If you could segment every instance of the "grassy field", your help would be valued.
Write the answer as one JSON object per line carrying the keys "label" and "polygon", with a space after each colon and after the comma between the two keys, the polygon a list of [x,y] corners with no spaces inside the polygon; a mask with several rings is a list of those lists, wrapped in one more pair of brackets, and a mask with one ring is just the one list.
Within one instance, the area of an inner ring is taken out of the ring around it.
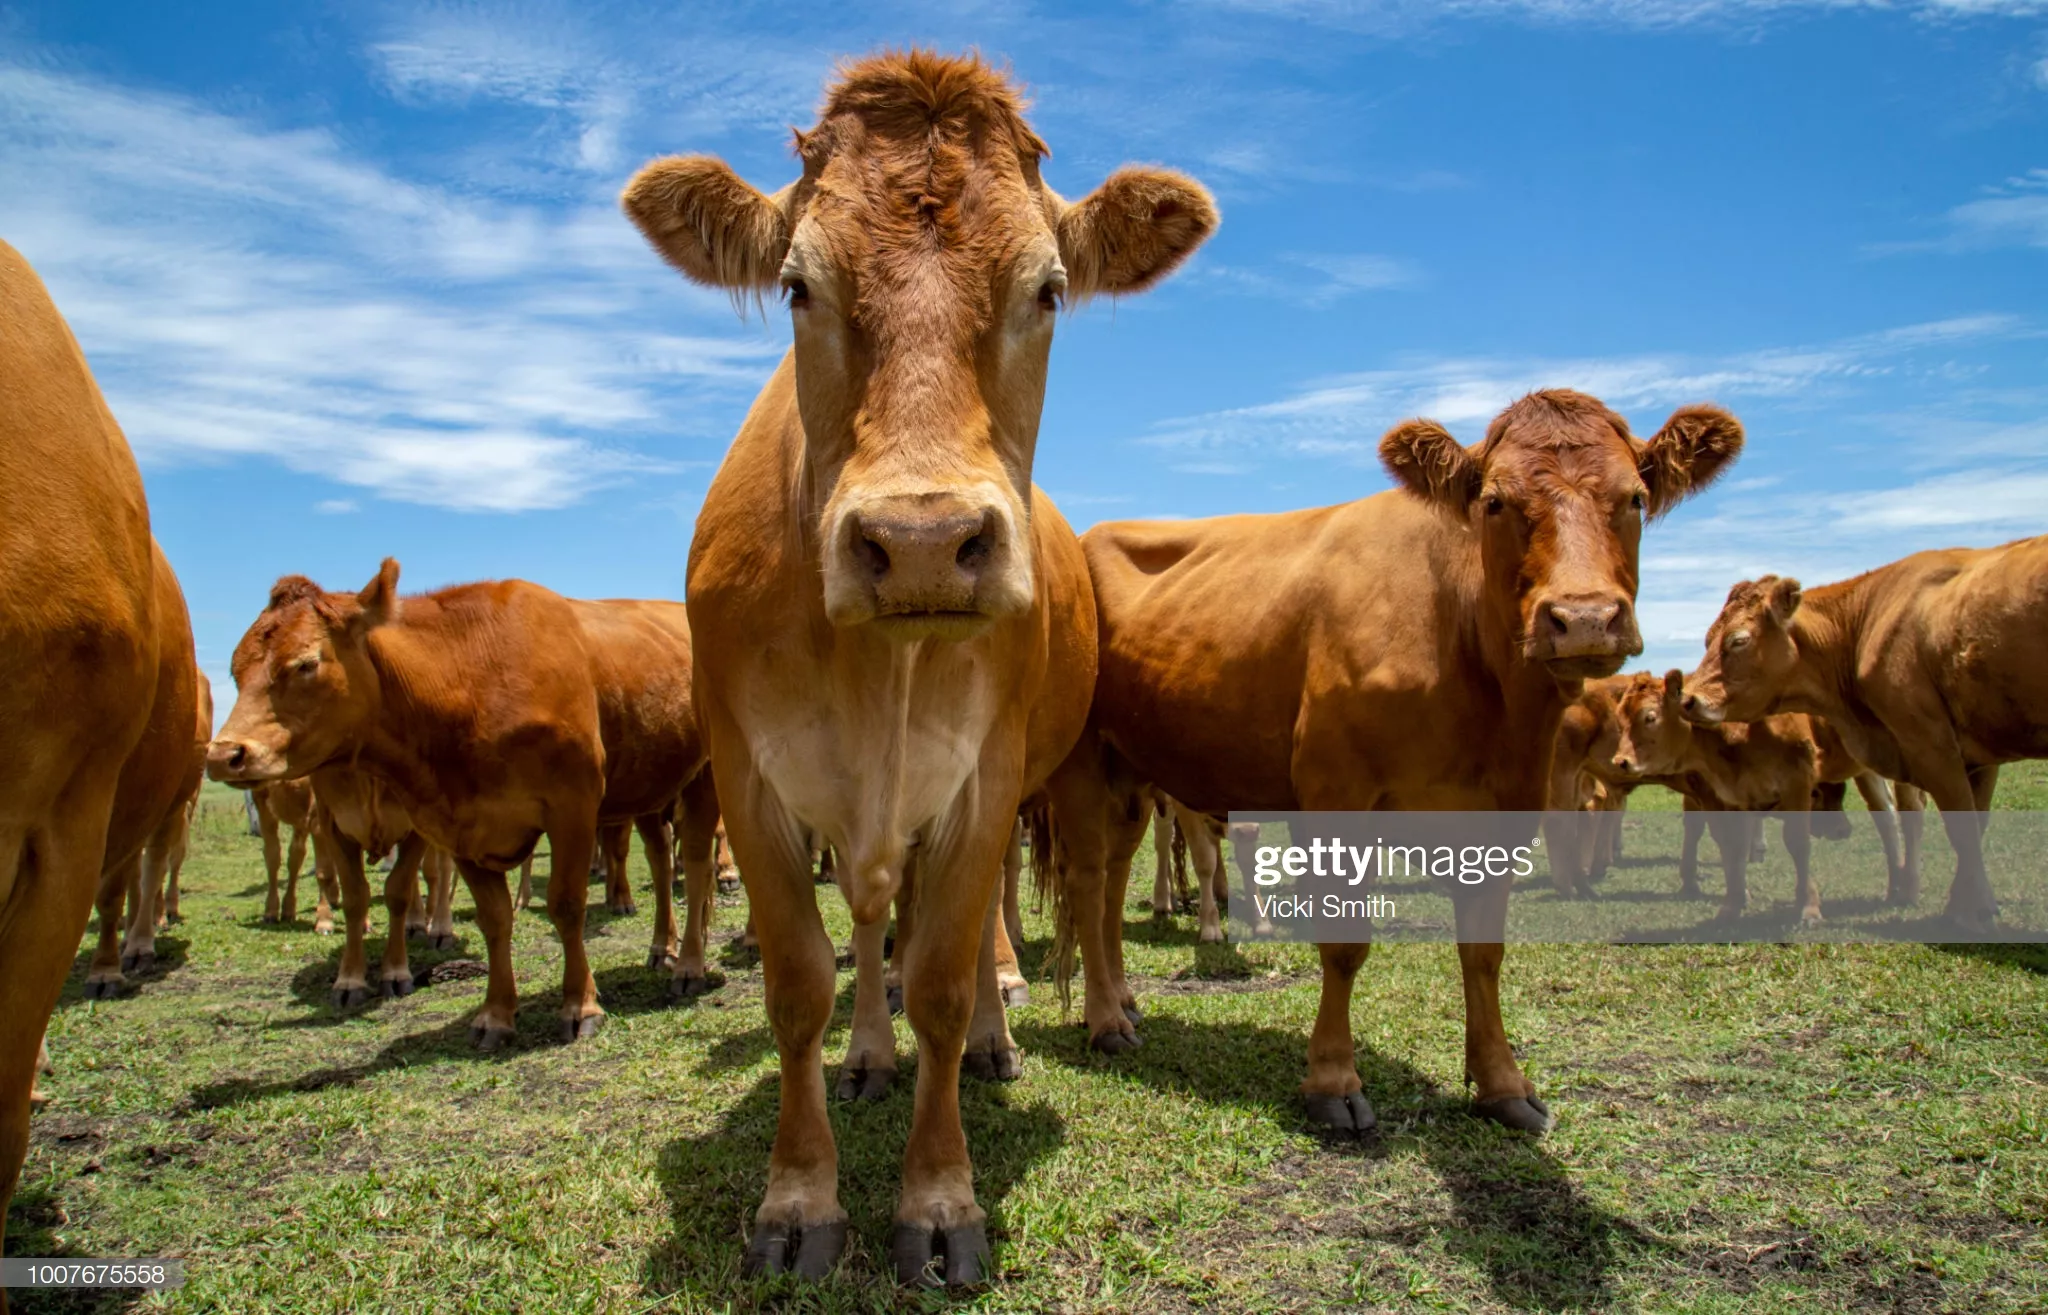
{"label": "grassy field", "polygon": [[[853,1243],[835,1280],[817,1287],[739,1281],[742,1236],[764,1182],[778,1089],[758,972],[727,949],[723,990],[679,1005],[643,966],[650,916],[591,918],[590,947],[610,1020],[597,1038],[566,1048],[552,1041],[560,951],[539,908],[520,915],[521,1037],[506,1053],[476,1055],[465,1032],[483,982],[445,967],[411,997],[340,1015],[326,1004],[339,942],[260,922],[262,862],[233,795],[208,788],[186,876],[186,920],[157,941],[161,967],[125,999],[85,1001],[82,955],[49,1032],[56,1065],[9,1222],[10,1255],[186,1256],[188,1285],[162,1297],[16,1295],[19,1310],[440,1311],[893,1310],[963,1305],[1000,1310],[2048,1310],[2048,954],[2041,946],[1515,946],[1503,991],[1509,1032],[1559,1122],[1539,1141],[1469,1119],[1460,1080],[1463,1009],[1451,949],[1417,944],[1377,950],[1361,978],[1353,1019],[1381,1132],[1365,1142],[1327,1142],[1305,1130],[1295,1101],[1316,994],[1312,950],[1294,946],[1196,947],[1190,918],[1166,930],[1128,912],[1129,959],[1146,1016],[1143,1049],[1112,1061],[1092,1055],[1043,982],[1012,1020],[1025,1068],[1015,1085],[969,1085],[962,1103],[1002,1279],[968,1296],[898,1293],[887,1279],[886,1240],[911,1100],[902,1080],[883,1103],[834,1108]],[[2048,808],[2048,771],[2008,770],[1999,806]],[[416,968],[480,958],[483,947],[458,898],[458,949],[413,955]],[[829,1054],[842,1045],[853,992],[847,968]],[[721,948],[745,918],[737,896],[719,910]],[[1047,926],[1032,918],[1027,970],[1045,953]],[[824,890],[828,922],[844,943],[844,907]],[[1927,901],[1945,896],[1948,871],[1931,869]]]}

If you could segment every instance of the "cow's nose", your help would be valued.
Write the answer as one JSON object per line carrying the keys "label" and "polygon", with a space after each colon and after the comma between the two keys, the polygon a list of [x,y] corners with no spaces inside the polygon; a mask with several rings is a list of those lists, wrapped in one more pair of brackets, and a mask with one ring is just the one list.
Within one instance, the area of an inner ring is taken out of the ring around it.
{"label": "cow's nose", "polygon": [[913,503],[869,507],[852,517],[849,535],[855,556],[873,586],[884,614],[972,610],[978,580],[998,550],[997,517],[992,509],[953,502],[931,504]]}
{"label": "cow's nose", "polygon": [[1623,756],[1616,756],[1613,760],[1613,766],[1619,771],[1633,775],[1637,769],[1635,762],[1630,758]]}
{"label": "cow's nose", "polygon": [[241,741],[217,739],[209,743],[206,758],[206,770],[209,777],[217,781],[232,779],[246,770],[250,761],[249,745]]}

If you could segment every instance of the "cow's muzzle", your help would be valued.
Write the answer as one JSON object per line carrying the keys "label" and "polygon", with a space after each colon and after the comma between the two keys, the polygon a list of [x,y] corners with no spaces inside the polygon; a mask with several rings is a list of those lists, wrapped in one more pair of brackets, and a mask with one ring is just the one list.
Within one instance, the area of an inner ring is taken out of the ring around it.
{"label": "cow's muzzle", "polygon": [[1632,602],[1624,595],[1563,595],[1544,598],[1536,605],[1527,645],[1528,656],[1544,663],[1558,678],[1599,678],[1614,674],[1629,658],[1643,651]]}
{"label": "cow's muzzle", "polygon": [[206,774],[212,780],[235,786],[246,787],[284,778],[285,768],[281,755],[249,741],[223,737],[209,742],[206,755]]}
{"label": "cow's muzzle", "polygon": [[876,623],[904,637],[967,638],[1030,604],[1029,562],[1018,551],[1011,518],[999,503],[949,493],[892,496],[870,500],[843,513],[827,566],[827,613],[836,624]]}

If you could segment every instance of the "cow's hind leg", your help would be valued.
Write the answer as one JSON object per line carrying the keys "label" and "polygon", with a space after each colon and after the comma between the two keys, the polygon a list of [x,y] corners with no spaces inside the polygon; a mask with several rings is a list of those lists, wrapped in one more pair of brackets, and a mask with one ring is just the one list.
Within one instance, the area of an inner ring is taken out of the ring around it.
{"label": "cow's hind leg", "polygon": [[1301,1089],[1307,1118],[1316,1126],[1351,1134],[1362,1134],[1376,1128],[1376,1114],[1361,1089],[1350,1022],[1350,1008],[1355,976],[1368,957],[1370,944],[1319,944],[1322,973],[1318,1013],[1308,1044],[1308,1072]]}
{"label": "cow's hind leg", "polygon": [[1021,1075],[1020,1055],[1007,1025],[1006,994],[1001,984],[1005,976],[1022,982],[1006,931],[1001,924],[999,898],[991,898],[984,919],[976,972],[975,1001],[963,1057],[963,1068],[975,1077],[1009,1082]]}
{"label": "cow's hind leg", "polygon": [[389,919],[387,937],[380,965],[378,988],[383,997],[392,998],[410,995],[415,985],[408,959],[409,930],[419,900],[419,872],[427,850],[427,841],[418,832],[410,832],[398,844],[392,866],[386,878],[384,896]]}
{"label": "cow's hind leg", "polygon": [[1109,849],[1103,900],[1103,942],[1107,955],[1107,970],[1113,986],[1115,1004],[1134,1026],[1142,1022],[1142,1015],[1128,982],[1124,961],[1124,905],[1132,860],[1142,844],[1146,829],[1144,799],[1141,794],[1132,801],[1136,806],[1128,813],[1120,812],[1113,803],[1110,813]]}
{"label": "cow's hind leg", "polygon": [[1003,927],[1008,947],[1007,957],[1001,953],[1002,946],[998,946],[998,986],[1006,1006],[1017,1007],[1027,1004],[1029,999],[1028,985],[1018,964],[1024,941],[1020,899],[1025,824],[1021,816],[1014,823],[1004,864],[1002,898]]}
{"label": "cow's hind leg", "polygon": [[101,875],[95,900],[100,923],[96,947],[89,966],[85,989],[87,998],[112,999],[120,994],[125,984],[121,968],[120,940],[125,927],[123,909],[139,898],[139,877],[141,858],[139,853]]}
{"label": "cow's hind leg", "polygon": [[632,916],[636,911],[630,891],[629,872],[632,829],[631,823],[620,823],[599,829],[598,835],[600,855],[606,877],[608,911],[617,916]]}
{"label": "cow's hind leg", "polygon": [[1272,930],[1272,924],[1259,910],[1255,877],[1255,852],[1259,845],[1260,831],[1258,824],[1247,822],[1228,825],[1227,834],[1233,860],[1238,868],[1243,892],[1243,916],[1257,934],[1266,934]]}
{"label": "cow's hind leg", "polygon": [[1683,835],[1680,862],[1681,898],[1694,899],[1704,897],[1698,876],[1698,854],[1702,838],[1707,828],[1706,814],[1688,805],[1682,816]]}
{"label": "cow's hind leg", "polygon": [[1782,839],[1795,867],[1796,877],[1795,904],[1803,925],[1817,925],[1823,920],[1817,879],[1811,869],[1811,811],[1792,808],[1784,813]]}
{"label": "cow's hind leg", "polygon": [[1898,814],[1901,849],[1900,868],[1888,885],[1887,903],[1910,906],[1918,903],[1921,884],[1919,860],[1925,824],[1924,795],[1917,787],[1899,781],[1895,792]]}
{"label": "cow's hind leg", "polygon": [[[506,873],[492,871],[466,860],[456,859],[456,865],[475,902],[477,925],[486,942],[489,972],[485,1003],[469,1024],[471,1037],[480,1050],[496,1051],[515,1036],[518,993],[511,958],[512,907]],[[566,876],[558,864],[549,886],[587,881],[587,867]]]}
{"label": "cow's hind leg", "polygon": [[173,850],[181,844],[187,816],[182,808],[173,810],[144,847],[126,927],[121,958],[122,973],[147,974],[156,968],[155,939],[160,920],[159,914]]}
{"label": "cow's hind leg", "polygon": [[280,878],[283,866],[283,850],[280,834],[280,821],[267,803],[256,806],[268,886],[262,922],[275,923],[282,919],[280,899]]}
{"label": "cow's hind leg", "polygon": [[456,864],[448,852],[430,844],[422,865],[427,875],[429,913],[425,941],[429,949],[452,949],[457,943],[452,920],[452,907],[456,870]]}
{"label": "cow's hind leg", "polygon": [[1153,805],[1152,831],[1155,863],[1155,871],[1151,909],[1154,920],[1163,921],[1169,920],[1174,910],[1174,884],[1171,870],[1172,854],[1172,840],[1175,823],[1174,817],[1155,794]]}
{"label": "cow's hind leg", "polygon": [[296,921],[297,905],[297,885],[307,848],[307,832],[305,827],[294,827],[286,856],[286,875],[284,895],[279,917],[282,922],[289,923]]}
{"label": "cow's hind leg", "polygon": [[1704,813],[1705,823],[1720,852],[1725,881],[1725,895],[1715,918],[1725,921],[1740,917],[1747,905],[1746,869],[1754,836],[1761,827],[1761,818],[1752,814],[1712,811]]}
{"label": "cow's hind leg", "polygon": [[886,918],[856,924],[852,932],[855,967],[855,1000],[847,1052],[836,1083],[837,1099],[877,1101],[884,1097],[898,1071],[886,977]]}
{"label": "cow's hind leg", "polygon": [[709,970],[707,955],[708,940],[715,909],[717,887],[716,842],[721,808],[708,765],[685,788],[676,806],[675,847],[683,870],[684,914],[679,953],[674,956],[670,993],[677,998],[691,998],[722,986],[724,977]]}
{"label": "cow's hind leg", "polygon": [[[549,914],[561,943],[563,955],[562,1001],[558,1028],[561,1039],[571,1041],[596,1035],[604,1016],[588,961],[584,940],[590,858],[598,835],[594,821],[562,816],[547,832],[554,861],[547,893]],[[503,901],[509,943],[510,896],[503,874],[499,874],[493,897]]]}
{"label": "cow's hind leg", "polygon": [[1216,875],[1220,865],[1220,839],[1205,816],[1177,809],[1175,821],[1181,829],[1196,877],[1199,922],[1198,941],[1202,943],[1220,943],[1225,939],[1216,898]]}
{"label": "cow's hind leg", "polygon": [[365,872],[362,847],[351,838],[329,828],[323,828],[324,834],[315,835],[316,853],[334,868],[338,876],[343,918],[344,945],[338,972],[332,988],[331,1002],[336,1009],[357,1007],[369,1001],[373,996],[367,978],[364,924],[367,917],[370,894]]}
{"label": "cow's hind leg", "polygon": [[1109,905],[1106,891],[1111,842],[1110,812],[1122,809],[1127,801],[1121,794],[1113,798],[1099,749],[1085,739],[1047,782],[1054,820],[1051,829],[1057,851],[1049,868],[1059,885],[1056,905],[1061,913],[1053,958],[1053,976],[1064,1005],[1069,995],[1073,952],[1079,952],[1084,980],[1083,1012],[1092,1048],[1112,1054],[1136,1048],[1140,1043],[1133,1020],[1122,1011],[1106,943],[1108,919],[1121,920],[1121,909]]}

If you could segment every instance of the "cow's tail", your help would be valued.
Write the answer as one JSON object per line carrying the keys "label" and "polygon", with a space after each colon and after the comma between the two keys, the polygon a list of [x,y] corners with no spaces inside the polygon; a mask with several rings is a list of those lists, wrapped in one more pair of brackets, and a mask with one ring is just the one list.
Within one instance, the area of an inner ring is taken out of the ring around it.
{"label": "cow's tail", "polygon": [[1061,875],[1056,854],[1056,829],[1050,803],[1042,800],[1026,809],[1024,816],[1030,845],[1030,870],[1034,898],[1041,913],[1049,906],[1055,934],[1043,964],[1052,978],[1064,1018],[1071,1008],[1071,982],[1077,955],[1077,937],[1068,889]]}

